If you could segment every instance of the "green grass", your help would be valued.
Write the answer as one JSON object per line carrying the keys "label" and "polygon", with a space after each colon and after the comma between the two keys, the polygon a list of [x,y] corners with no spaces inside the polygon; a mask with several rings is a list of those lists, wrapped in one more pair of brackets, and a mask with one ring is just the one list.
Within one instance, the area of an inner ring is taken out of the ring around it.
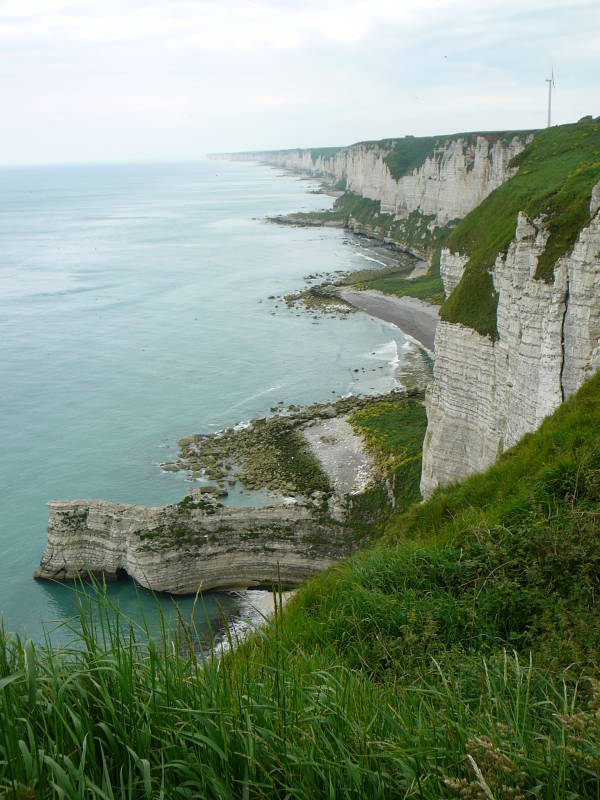
{"label": "green grass", "polygon": [[349,524],[356,529],[361,539],[368,538],[372,539],[379,535],[393,512],[398,513],[420,499],[419,489],[422,457],[422,446],[427,423],[425,409],[421,400],[407,399],[391,396],[387,399],[367,405],[350,416],[350,424],[362,434],[382,476],[382,480],[362,494],[354,498],[350,516]]}
{"label": "green grass", "polygon": [[[8,798],[321,798],[543,798],[549,800],[598,797],[600,790],[600,378],[598,374],[541,426],[486,471],[390,518],[384,541],[307,583],[281,616],[225,660],[199,658],[194,626],[182,626],[174,643],[166,635],[155,642],[110,609],[101,595],[96,611],[82,595],[80,631],[72,647],[59,650],[0,634],[0,796]],[[396,458],[404,445],[397,423],[405,408],[381,409],[362,415],[361,425],[382,457]]]}
{"label": "green grass", "polygon": [[520,169],[515,176],[496,190],[450,233],[445,243],[452,251],[467,254],[469,258],[462,280],[442,308],[442,320],[462,323],[493,339],[497,338],[496,314],[498,298],[493,289],[491,271],[497,256],[506,251],[515,234],[518,212],[522,211],[532,220],[544,215],[550,235],[544,252],[538,262],[535,278],[552,283],[555,261],[571,250],[581,230],[589,221],[589,204],[592,187],[600,180],[600,120],[556,127],[538,133],[532,143],[511,162]]}
{"label": "green grass", "polygon": [[440,277],[427,275],[412,279],[392,274],[386,274],[381,277],[362,282],[358,287],[362,289],[373,289],[388,294],[400,297],[405,296],[410,296],[436,304],[442,304],[444,297],[443,285]]}
{"label": "green grass", "polygon": [[182,629],[170,652],[166,639],[150,645],[136,641],[135,630],[100,606],[102,626],[89,627],[89,610],[83,609],[84,634],[75,648],[56,651],[2,636],[0,640],[1,743],[0,790],[5,798],[314,798],[483,797],[467,756],[474,760],[495,797],[534,796],[543,798],[594,797],[597,790],[598,726],[595,710],[598,695],[595,684],[556,681],[508,651],[488,659],[465,657],[415,673],[413,683],[373,682],[342,664],[327,665],[317,655],[291,653],[282,642],[280,617],[259,649],[240,653],[233,661],[199,660],[191,648],[194,629]]}

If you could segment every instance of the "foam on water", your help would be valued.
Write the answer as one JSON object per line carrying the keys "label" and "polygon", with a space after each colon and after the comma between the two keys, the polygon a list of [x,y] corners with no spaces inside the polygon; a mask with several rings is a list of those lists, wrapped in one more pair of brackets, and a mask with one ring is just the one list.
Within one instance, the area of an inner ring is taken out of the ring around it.
{"label": "foam on water", "polygon": [[397,366],[400,362],[400,358],[397,339],[393,339],[378,347],[373,351],[371,353],[371,357],[384,361],[388,364],[393,367]]}
{"label": "foam on water", "polygon": [[356,255],[359,257],[369,261],[380,265],[384,267],[388,265],[384,262],[373,257],[360,252],[361,251],[356,251]]}

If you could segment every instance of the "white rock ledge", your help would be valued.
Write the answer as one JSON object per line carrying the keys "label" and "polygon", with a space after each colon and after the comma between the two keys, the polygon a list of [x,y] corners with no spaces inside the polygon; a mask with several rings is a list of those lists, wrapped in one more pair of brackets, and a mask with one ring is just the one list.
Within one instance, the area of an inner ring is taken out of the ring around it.
{"label": "white rock ledge", "polygon": [[64,581],[92,575],[112,581],[126,574],[142,586],[155,591],[176,594],[193,594],[199,591],[265,586],[269,587],[278,582],[285,586],[298,585],[354,550],[355,544],[350,533],[327,513],[327,508],[316,508],[314,504],[260,508],[211,507],[210,503],[148,507],[97,500],[76,500],[67,502],[50,501],[46,548],[39,567],[34,574],[36,578]]}

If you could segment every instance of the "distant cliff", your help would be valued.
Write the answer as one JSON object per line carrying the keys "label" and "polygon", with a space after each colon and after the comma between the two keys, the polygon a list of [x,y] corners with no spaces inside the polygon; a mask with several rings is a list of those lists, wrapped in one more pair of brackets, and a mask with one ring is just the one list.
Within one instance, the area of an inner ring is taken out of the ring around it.
{"label": "distant cliff", "polygon": [[413,211],[430,218],[432,225],[441,227],[464,216],[515,172],[508,162],[520,152],[531,137],[529,132],[459,134],[436,137],[408,137],[371,142],[363,142],[340,148],[300,149],[229,154],[215,154],[210,157],[237,160],[254,160],[328,179],[332,183],[369,199],[381,202],[381,211],[405,220]]}

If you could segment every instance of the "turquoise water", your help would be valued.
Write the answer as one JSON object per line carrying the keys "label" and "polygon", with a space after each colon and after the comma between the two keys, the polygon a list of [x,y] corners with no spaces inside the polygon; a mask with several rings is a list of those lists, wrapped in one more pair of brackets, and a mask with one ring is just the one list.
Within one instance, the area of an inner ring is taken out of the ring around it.
{"label": "turquoise water", "polygon": [[[158,464],[175,456],[177,439],[192,432],[213,430],[266,412],[278,401],[301,403],[321,401],[353,391],[385,391],[394,384],[396,354],[401,358],[406,344],[400,331],[361,314],[317,321],[308,314],[294,314],[267,297],[300,288],[307,273],[364,267],[361,243],[339,230],[286,228],[265,223],[265,215],[328,207],[330,198],[308,193],[309,183],[254,163],[203,162],[194,164],[47,167],[0,169],[0,442],[0,608],[7,628],[38,636],[43,623],[72,616],[75,606],[71,589],[31,580],[44,547],[48,499],[101,498],[153,505],[179,500],[188,491],[182,475],[164,474]],[[111,588],[112,597],[131,613],[155,613],[154,600],[125,581]],[[229,612],[235,601],[225,595],[207,597],[207,613],[214,614],[217,599]],[[171,607],[169,598],[160,599],[166,610]]]}

